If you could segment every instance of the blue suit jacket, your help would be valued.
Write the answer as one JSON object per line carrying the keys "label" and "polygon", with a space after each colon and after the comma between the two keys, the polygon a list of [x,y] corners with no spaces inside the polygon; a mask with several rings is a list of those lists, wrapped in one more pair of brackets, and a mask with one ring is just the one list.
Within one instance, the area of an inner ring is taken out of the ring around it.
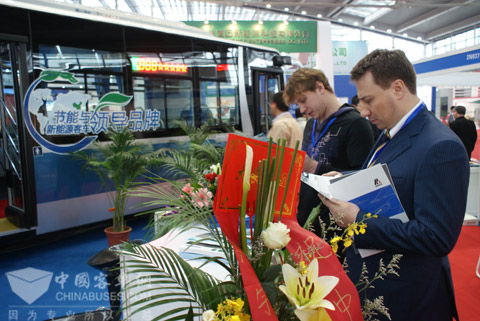
{"label": "blue suit jacket", "polygon": [[[381,295],[393,321],[431,321],[452,320],[454,301],[450,274],[447,255],[453,248],[460,233],[464,218],[469,177],[469,165],[467,155],[462,143],[454,133],[431,114],[427,109],[423,108],[402,130],[395,135],[379,156],[376,163],[387,163],[400,199],[410,221],[404,224],[399,220],[382,217],[368,220],[366,233],[362,235],[355,235],[354,244],[356,248],[379,248],[387,251],[362,259],[351,247],[347,252],[347,263],[350,277],[355,284],[359,280],[362,263],[366,264],[371,278],[378,269],[380,258],[386,265],[394,254],[403,254],[398,270],[399,276],[389,275],[383,280],[373,282],[375,288],[367,290],[366,295],[371,300]],[[361,219],[364,213],[360,211],[357,221]],[[360,293],[362,301],[365,293]],[[379,319],[388,320],[380,315]]]}

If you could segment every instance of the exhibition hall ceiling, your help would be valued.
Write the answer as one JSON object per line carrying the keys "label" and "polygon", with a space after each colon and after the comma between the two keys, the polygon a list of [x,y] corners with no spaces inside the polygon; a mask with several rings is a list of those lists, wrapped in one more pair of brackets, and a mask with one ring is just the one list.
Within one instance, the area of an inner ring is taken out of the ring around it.
{"label": "exhibition hall ceiling", "polygon": [[366,0],[292,0],[288,1],[276,0],[263,1],[235,0],[228,1],[220,0],[204,1],[182,0],[59,0],[61,1],[97,7],[102,7],[151,16],[162,19],[182,21],[191,20],[280,20],[326,20],[338,25],[349,26],[371,30],[378,32],[392,33],[415,40],[428,42],[448,37],[457,32],[463,31],[480,25],[480,0],[440,0],[424,1],[408,0],[400,1],[388,0],[384,1]]}

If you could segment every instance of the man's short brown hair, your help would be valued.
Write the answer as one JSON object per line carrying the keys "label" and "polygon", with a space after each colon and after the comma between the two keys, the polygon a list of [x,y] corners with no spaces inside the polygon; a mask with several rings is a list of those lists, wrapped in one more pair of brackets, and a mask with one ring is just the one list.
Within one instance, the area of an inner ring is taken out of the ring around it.
{"label": "man's short brown hair", "polygon": [[402,50],[398,50],[376,49],[361,59],[351,71],[350,74],[350,78],[352,81],[356,81],[362,77],[365,73],[369,71],[372,73],[375,83],[385,90],[396,80],[401,79],[412,94],[416,94],[416,74],[413,66]]}
{"label": "man's short brown hair", "polygon": [[302,68],[295,71],[290,77],[287,83],[284,93],[284,99],[287,104],[293,103],[297,100],[300,95],[306,91],[315,91],[317,81],[322,83],[326,90],[333,93],[333,90],[330,85],[327,78],[324,73],[320,70],[311,68]]}

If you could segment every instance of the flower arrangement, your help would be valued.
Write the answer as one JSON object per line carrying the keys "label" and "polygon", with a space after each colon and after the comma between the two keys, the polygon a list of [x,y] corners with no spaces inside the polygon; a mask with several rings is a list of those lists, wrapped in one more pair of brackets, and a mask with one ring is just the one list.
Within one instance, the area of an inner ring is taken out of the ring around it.
{"label": "flower arrangement", "polygon": [[[146,205],[167,205],[167,209],[175,209],[177,213],[170,216],[167,229],[176,228],[187,230],[193,226],[206,232],[198,243],[213,242],[221,250],[222,255],[196,258],[221,266],[229,276],[227,280],[219,280],[200,269],[193,267],[179,255],[166,248],[156,248],[149,246],[131,246],[122,250],[130,259],[125,261],[123,268],[131,273],[147,273],[153,279],[154,289],[142,290],[143,297],[150,297],[145,304],[149,307],[161,307],[173,301],[184,303],[175,310],[166,311],[154,320],[192,320],[197,317],[203,320],[363,320],[365,316],[370,317],[378,311],[389,314],[387,309],[378,309],[382,302],[367,302],[367,315],[363,315],[357,290],[348,278],[333,251],[341,241],[347,248],[353,234],[365,232],[366,224],[364,220],[347,228],[342,236],[332,240],[332,246],[298,225],[295,215],[298,189],[304,154],[295,150],[285,149],[282,140],[277,146],[230,134],[221,171],[218,164],[209,168],[200,178],[188,182],[168,181],[169,189],[154,185],[145,187],[135,195],[152,199]],[[126,300],[125,304],[135,314],[145,309],[139,302]],[[375,276],[381,278],[395,268],[395,262],[391,262]],[[174,293],[159,296],[153,294],[161,288],[174,289]],[[130,289],[139,286],[134,279],[125,286]],[[363,280],[366,287],[371,286],[371,282]],[[373,215],[364,218],[370,219]]]}

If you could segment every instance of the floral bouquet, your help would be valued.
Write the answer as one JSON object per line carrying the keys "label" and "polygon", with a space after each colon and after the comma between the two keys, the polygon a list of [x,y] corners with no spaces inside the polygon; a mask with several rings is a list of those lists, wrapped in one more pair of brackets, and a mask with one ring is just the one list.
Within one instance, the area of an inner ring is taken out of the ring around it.
{"label": "floral bouquet", "polygon": [[[129,273],[141,273],[148,274],[151,286],[147,288],[141,287],[137,277],[125,284],[124,289],[140,288],[141,299],[125,297],[124,305],[132,314],[162,309],[151,316],[151,320],[332,320],[363,320],[358,293],[355,287],[348,278],[329,244],[311,232],[299,226],[296,219],[296,212],[304,152],[284,147],[285,141],[279,141],[277,145],[230,134],[227,142],[222,171],[217,164],[204,172],[204,178],[191,182],[168,181],[168,187],[158,184],[147,187],[135,195],[152,199],[147,205],[162,205],[177,212],[164,224],[169,224],[168,229],[178,229],[189,233],[189,229],[198,228],[205,232],[196,244],[215,244],[222,255],[197,257],[204,262],[196,267],[169,248],[148,245],[125,248],[122,253],[126,255],[122,268]],[[216,264],[227,272],[228,278],[220,280],[201,269],[207,264]]]}

